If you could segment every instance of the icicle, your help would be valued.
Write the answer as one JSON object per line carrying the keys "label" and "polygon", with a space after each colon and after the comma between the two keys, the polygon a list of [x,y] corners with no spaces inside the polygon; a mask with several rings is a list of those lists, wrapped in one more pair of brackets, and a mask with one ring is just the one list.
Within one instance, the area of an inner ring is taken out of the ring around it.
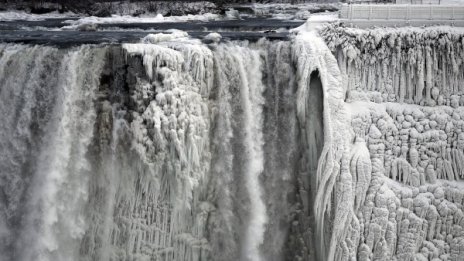
{"label": "icicle", "polygon": [[353,177],[354,199],[354,213],[357,213],[360,207],[364,205],[367,190],[370,184],[372,167],[371,164],[369,152],[366,145],[364,139],[357,137],[353,148],[350,157],[351,158],[350,169],[351,174]]}

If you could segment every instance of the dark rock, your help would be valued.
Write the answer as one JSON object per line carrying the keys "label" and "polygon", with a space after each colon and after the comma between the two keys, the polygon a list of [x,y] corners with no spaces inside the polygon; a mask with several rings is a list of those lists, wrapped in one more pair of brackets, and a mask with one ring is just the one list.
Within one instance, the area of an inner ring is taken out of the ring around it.
{"label": "dark rock", "polygon": [[59,11],[55,8],[38,7],[34,7],[30,9],[30,12],[34,14],[43,14],[50,13],[54,11]]}
{"label": "dark rock", "polygon": [[96,9],[96,10],[91,12],[90,14],[93,16],[102,17],[110,17],[112,15],[109,9],[104,8],[102,9]]}

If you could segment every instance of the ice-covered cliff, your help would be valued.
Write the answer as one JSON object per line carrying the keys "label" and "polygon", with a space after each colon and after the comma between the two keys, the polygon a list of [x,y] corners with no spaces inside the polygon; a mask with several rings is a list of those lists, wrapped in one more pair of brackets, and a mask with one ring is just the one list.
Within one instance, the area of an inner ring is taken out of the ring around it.
{"label": "ice-covered cliff", "polygon": [[[329,26],[320,32],[337,59],[346,85],[346,108],[351,115],[352,141],[353,145],[350,160],[353,182],[357,178],[361,187],[354,187],[360,203],[353,213],[353,218],[344,236],[344,242],[338,246],[339,260],[354,258],[361,260],[461,260],[464,249],[463,188],[463,110],[462,86],[463,72],[463,42],[464,30],[447,27],[380,29],[363,30]],[[364,175],[367,179],[359,181]]]}
{"label": "ice-covered cliff", "polygon": [[3,118],[0,130],[0,260],[7,260],[403,260],[459,260],[464,252],[463,177],[464,137],[462,133],[464,112],[461,96],[463,32],[450,28],[359,30],[327,25],[318,31],[297,33],[287,41],[221,41],[218,34],[210,35],[203,41],[189,37],[185,32],[149,35],[139,43],[116,45],[85,45],[69,48],[8,44],[0,44],[0,112]]}

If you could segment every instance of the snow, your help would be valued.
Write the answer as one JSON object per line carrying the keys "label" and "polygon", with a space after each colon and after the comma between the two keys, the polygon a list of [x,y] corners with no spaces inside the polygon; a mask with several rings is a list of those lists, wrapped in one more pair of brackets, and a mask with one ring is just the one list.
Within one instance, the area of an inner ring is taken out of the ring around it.
{"label": "snow", "polygon": [[218,33],[212,32],[214,33],[210,33],[203,38],[204,40],[213,42],[217,43],[221,40],[222,36]]}
{"label": "snow", "polygon": [[178,40],[177,41],[187,40],[190,38],[189,37],[188,33],[180,30],[179,30],[172,29],[167,31],[168,33],[149,34],[145,37],[142,39],[142,43],[149,43],[154,44],[162,42]]}
{"label": "snow", "polygon": [[207,14],[196,15],[174,16],[164,17],[163,15],[159,14],[155,16],[142,16],[138,17],[128,16],[113,15],[110,17],[93,17],[95,16],[88,17],[84,17],[77,20],[70,20],[64,22],[70,25],[63,28],[67,29],[71,29],[76,28],[82,25],[91,24],[102,24],[125,23],[164,23],[177,22],[200,21],[208,21],[217,20],[221,18],[221,16],[216,14],[206,13]]}
{"label": "snow", "polygon": [[319,22],[317,23],[326,22],[334,22],[338,20],[338,13],[336,12],[325,12],[323,13],[319,13],[311,14],[307,20],[308,22],[312,23]]}
{"label": "snow", "polygon": [[313,31],[317,31],[324,27],[327,23],[337,22],[338,20],[338,13],[334,12],[326,12],[322,13],[319,13],[311,14],[304,24],[296,28],[291,29],[290,32],[295,34]]}

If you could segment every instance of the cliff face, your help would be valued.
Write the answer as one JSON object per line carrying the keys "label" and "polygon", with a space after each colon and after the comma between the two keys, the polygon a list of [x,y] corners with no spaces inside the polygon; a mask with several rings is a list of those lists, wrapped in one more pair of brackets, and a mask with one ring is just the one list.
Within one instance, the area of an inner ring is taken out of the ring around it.
{"label": "cliff face", "polygon": [[[356,257],[360,260],[410,260],[460,260],[464,247],[463,183],[464,139],[463,80],[464,74],[463,53],[463,30],[446,27],[383,29],[363,30],[329,26],[320,32],[337,59],[342,72],[346,90],[346,109],[351,114],[352,140],[353,144],[352,155],[358,154],[363,158],[352,156],[349,165],[355,182],[360,185],[353,188],[364,203],[361,208],[355,208],[344,235],[344,239],[338,247],[339,261]],[[366,194],[358,192],[358,188],[368,188]],[[366,167],[366,163],[372,164],[372,169]],[[368,180],[363,175],[370,172]],[[356,170],[360,167],[365,169],[360,172]]]}

